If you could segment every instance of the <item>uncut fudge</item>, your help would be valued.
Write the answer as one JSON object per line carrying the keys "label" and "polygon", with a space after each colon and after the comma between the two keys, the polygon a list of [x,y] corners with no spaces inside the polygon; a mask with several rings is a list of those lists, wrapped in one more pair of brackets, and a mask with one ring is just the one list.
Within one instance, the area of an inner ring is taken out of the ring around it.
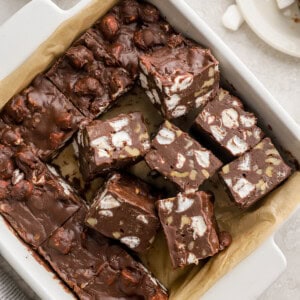
{"label": "uncut fudge", "polygon": [[52,174],[46,166],[34,154],[29,147],[22,147],[15,152],[10,148],[0,144],[0,212],[25,242],[36,248],[70,217],[78,210],[81,205],[81,201],[68,185],[61,179]]}
{"label": "uncut fudge", "polygon": [[288,177],[291,173],[291,168],[286,164],[269,138],[265,138],[251,150],[232,162],[224,166],[220,172],[220,178],[224,183],[227,191],[233,202],[241,208],[248,208],[274,189]]}
{"label": "uncut fudge", "polygon": [[219,83],[219,78],[218,63],[209,51],[198,46],[192,44],[179,47],[174,47],[166,46],[156,50],[148,54],[141,55],[139,63],[140,67],[140,73],[139,77],[141,85],[145,90],[152,103],[159,109],[164,117],[168,119],[173,119],[186,115],[189,111],[202,106],[216,93]]}
{"label": "uncut fudge", "polygon": [[137,252],[145,252],[151,245],[155,238],[159,225],[159,221],[156,215],[154,204],[156,198],[152,196],[151,192],[148,185],[134,177],[128,175],[114,174],[107,182],[102,190],[97,194],[86,218],[86,224],[106,236],[112,238],[119,240],[131,249]]}
{"label": "uncut fudge", "polygon": [[138,74],[138,60],[139,54],[145,51],[149,51],[155,47],[165,45],[168,41],[168,37],[172,31],[170,25],[162,19],[157,8],[148,3],[140,3],[136,1],[128,1],[120,1],[119,5],[114,6],[108,13],[97,22],[93,27],[94,32],[106,40],[111,54],[117,64],[118,65],[123,67],[131,74],[132,78],[136,78]]}
{"label": "uncut fudge", "polygon": [[219,233],[217,224],[214,215],[214,209],[213,204],[214,198],[212,194],[207,192],[199,191],[191,194],[179,193],[176,197],[160,200],[156,203],[159,215],[168,244],[172,264],[174,268],[182,267],[191,264],[198,264],[199,260],[212,256],[231,244],[231,236],[226,232]]}
{"label": "uncut fudge", "polygon": [[59,275],[77,294],[83,288],[99,273],[99,269],[105,260],[105,250],[109,245],[108,240],[104,237],[88,229],[84,224],[84,220],[87,210],[83,205],[64,225],[56,230],[38,249],[39,254],[44,258]]}
{"label": "uncut fudge", "polygon": [[198,188],[203,182],[214,174],[223,164],[214,156],[212,152],[204,148],[187,134],[183,132],[169,121],[165,121],[160,128],[160,130],[152,141],[151,150],[146,154],[145,159],[146,162],[152,170],[156,170],[168,179],[176,184],[180,190],[192,192],[198,190]]}
{"label": "uncut fudge", "polygon": [[79,153],[80,170],[86,180],[92,179],[97,174],[106,172],[112,169],[117,169],[137,160],[143,156],[150,149],[149,135],[141,113],[138,112],[127,114],[121,114],[114,118],[104,121],[96,120],[92,122],[78,133],[77,137],[77,141]]}
{"label": "uncut fudge", "polygon": [[79,38],[53,66],[46,75],[71,102],[86,116],[90,118],[95,118],[108,109],[113,103],[117,97],[124,93],[132,86],[133,82],[128,72],[123,68],[113,66],[115,60],[108,51],[108,48],[104,40],[91,29],[90,29]]}
{"label": "uncut fudge", "polygon": [[162,300],[167,300],[168,298],[167,290],[162,286],[158,280],[154,278],[148,270],[140,263],[135,260],[123,249],[117,246],[112,246],[106,249],[106,262],[98,269],[100,270],[98,276],[78,294],[80,299],[129,299]]}
{"label": "uncut fudge", "polygon": [[232,159],[241,155],[252,148],[262,140],[264,134],[260,128],[256,126],[257,120],[253,113],[247,112],[245,111],[242,103],[238,98],[231,95],[226,91],[221,88],[215,98],[207,104],[197,117],[194,124],[197,130],[223,154],[230,159]]}
{"label": "uncut fudge", "polygon": [[1,114],[3,121],[19,132],[24,143],[36,148],[38,156],[43,160],[50,160],[58,151],[72,136],[79,127],[87,123],[86,119],[65,97],[49,80],[42,76],[38,76],[27,89],[12,98],[5,106]]}

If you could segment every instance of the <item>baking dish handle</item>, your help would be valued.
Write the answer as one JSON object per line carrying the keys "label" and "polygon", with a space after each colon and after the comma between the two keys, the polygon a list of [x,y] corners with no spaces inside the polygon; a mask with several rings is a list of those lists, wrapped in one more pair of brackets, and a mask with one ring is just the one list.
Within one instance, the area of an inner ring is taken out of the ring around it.
{"label": "baking dish handle", "polygon": [[258,298],[279,276],[285,269],[287,264],[285,257],[275,242],[273,236],[267,240],[255,251],[242,261],[233,269],[223,277],[209,290],[205,294],[201,299],[202,300],[230,299],[233,300],[253,300]]}
{"label": "baking dish handle", "polygon": [[[8,75],[26,60],[55,30],[62,22],[74,15],[91,2],[91,0],[82,0],[69,10],[62,10],[50,0],[32,0],[18,11],[9,19],[5,23],[0,26],[0,41],[6,40],[6,43],[1,43],[0,52],[0,80],[4,78]],[[24,26],[20,26],[19,24],[24,24]],[[9,37],[7,34],[9,32]]]}

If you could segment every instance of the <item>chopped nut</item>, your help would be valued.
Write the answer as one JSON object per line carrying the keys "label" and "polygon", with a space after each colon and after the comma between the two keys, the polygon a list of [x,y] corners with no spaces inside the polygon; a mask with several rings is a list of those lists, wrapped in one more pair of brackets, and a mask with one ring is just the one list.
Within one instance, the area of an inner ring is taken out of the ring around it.
{"label": "chopped nut", "polygon": [[170,175],[174,177],[184,178],[185,177],[189,176],[189,172],[183,172],[183,173],[176,171],[171,171]]}
{"label": "chopped nut", "polygon": [[263,143],[261,143],[257,144],[254,148],[255,149],[263,149],[264,145]]}
{"label": "chopped nut", "polygon": [[197,176],[197,174],[198,174],[196,170],[191,170],[189,177],[191,180],[195,180]]}
{"label": "chopped nut", "polygon": [[224,174],[228,174],[230,170],[230,166],[229,165],[225,165],[222,169],[222,171]]}
{"label": "chopped nut", "polygon": [[186,215],[182,215],[181,218],[181,222],[180,229],[181,229],[186,225],[190,225],[191,223],[191,219]]}
{"label": "chopped nut", "polygon": [[207,87],[209,87],[213,85],[215,80],[213,79],[215,78],[212,78],[210,79],[206,81],[205,80],[201,88],[203,89]]}
{"label": "chopped nut", "polygon": [[281,160],[273,157],[270,157],[266,159],[265,162],[270,163],[276,166],[280,165],[281,164]]}
{"label": "chopped nut", "polygon": [[267,186],[267,185],[262,179],[260,180],[259,181],[256,185],[256,188],[262,191],[263,192],[266,190]]}
{"label": "chopped nut", "polygon": [[173,221],[173,217],[172,216],[168,216],[170,217],[167,217],[166,222],[167,225],[171,225]]}
{"label": "chopped nut", "polygon": [[270,149],[266,150],[266,155],[271,156],[279,156],[279,154],[277,150],[275,149]]}
{"label": "chopped nut", "polygon": [[119,239],[121,237],[121,233],[119,232],[113,232],[112,235],[115,239]]}
{"label": "chopped nut", "polygon": [[208,72],[208,76],[211,77],[213,77],[215,73],[214,68],[212,67],[210,67]]}
{"label": "chopped nut", "polygon": [[139,135],[139,139],[140,141],[144,140],[149,139],[149,135],[146,131],[145,133]]}
{"label": "chopped nut", "polygon": [[128,146],[124,146],[126,147],[124,148],[126,152],[130,154],[132,156],[138,156],[140,155],[140,151],[136,148],[132,148]]}
{"label": "chopped nut", "polygon": [[273,172],[274,168],[272,166],[268,166],[265,171],[265,173],[268,177],[272,177],[273,176]]}
{"label": "chopped nut", "polygon": [[93,227],[98,223],[97,219],[93,218],[88,218],[86,221],[87,223]]}
{"label": "chopped nut", "polygon": [[206,170],[205,169],[201,170],[201,171],[205,178],[209,178],[210,176],[209,172]]}

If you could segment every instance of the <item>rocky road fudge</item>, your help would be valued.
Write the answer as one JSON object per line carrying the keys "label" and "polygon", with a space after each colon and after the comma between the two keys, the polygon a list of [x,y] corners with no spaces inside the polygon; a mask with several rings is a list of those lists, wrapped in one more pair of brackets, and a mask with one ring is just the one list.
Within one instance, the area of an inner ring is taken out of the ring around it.
{"label": "rocky road fudge", "polygon": [[107,65],[112,64],[114,60],[110,53],[104,41],[91,30],[89,30],[76,41],[73,46],[68,49],[64,56],[57,61],[47,74],[48,78],[58,87],[83,114],[88,117],[94,118],[107,110],[109,106],[113,103],[118,96],[124,93],[130,88],[133,83],[129,73],[124,68]]}
{"label": "rocky road fudge", "polygon": [[156,215],[154,204],[156,198],[152,196],[148,185],[134,177],[118,174],[114,174],[107,182],[104,188],[96,196],[86,218],[86,224],[106,236],[118,240],[136,252],[145,252],[151,245],[155,238],[159,225],[159,221]]}
{"label": "rocky road fudge", "polygon": [[129,299],[162,300],[168,299],[168,295],[166,289],[159,283],[143,265],[135,260],[123,249],[117,246],[112,246],[106,249],[106,260],[99,269],[99,273],[95,279],[90,284],[83,288],[79,296],[80,299]]}
{"label": "rocky road fudge", "polygon": [[80,169],[85,179],[92,179],[96,174],[103,173],[112,169],[117,169],[137,160],[143,156],[150,148],[149,135],[141,113],[137,112],[127,114],[121,114],[114,118],[104,121],[96,120],[92,122],[78,133],[77,141],[79,152]]}
{"label": "rocky road fudge", "polygon": [[160,200],[156,204],[158,209],[159,217],[163,227],[168,244],[171,260],[174,268],[182,267],[191,264],[198,264],[199,260],[214,255],[228,246],[231,242],[231,236],[226,232],[219,233],[217,224],[214,215],[214,209],[213,204],[214,198],[212,194],[207,192],[199,191],[191,194],[179,193],[176,197]]}
{"label": "rocky road fudge", "polygon": [[34,154],[29,147],[21,147],[15,152],[10,148],[0,145],[0,212],[24,241],[36,248],[70,217],[78,210],[81,205],[81,201],[67,184],[59,178],[52,174],[46,166]]}
{"label": "rocky road fudge", "polygon": [[219,78],[218,63],[209,51],[198,46],[192,44],[179,47],[166,46],[147,54],[141,55],[139,60],[140,70],[139,78],[142,86],[145,90],[152,103],[159,109],[164,117],[168,119],[172,119],[180,117],[187,114],[191,110],[202,106],[216,93],[219,83]]}
{"label": "rocky road fudge", "polygon": [[269,138],[265,138],[251,150],[232,162],[224,166],[220,172],[220,178],[224,183],[231,198],[240,208],[247,208],[255,203],[275,188],[287,178],[291,173],[291,168],[286,164]]}
{"label": "rocky road fudge", "polygon": [[210,177],[220,168],[222,164],[212,153],[212,152],[204,148],[187,134],[168,121],[165,121],[162,125],[159,131],[153,140],[151,146],[151,150],[146,154],[145,159],[150,168],[159,172],[178,186],[180,190],[192,192],[198,190],[198,188],[204,181]]}
{"label": "rocky road fudge", "polygon": [[262,140],[263,136],[262,130],[256,126],[257,118],[251,113],[245,111],[242,103],[238,98],[231,95],[226,91],[221,88],[215,98],[207,104],[197,117],[194,124],[200,133],[215,147],[224,155],[230,159],[241,155],[252,148]]}
{"label": "rocky road fudge", "polygon": [[88,229],[84,224],[84,220],[87,210],[83,205],[64,225],[56,230],[38,249],[39,254],[44,258],[59,275],[76,293],[80,292],[99,272],[99,269],[106,259],[105,254],[105,250],[109,245],[108,239]]}
{"label": "rocky road fudge", "polygon": [[4,108],[1,114],[3,121],[14,128],[18,127],[18,131],[25,144],[27,144],[37,149],[38,156],[43,160],[48,160],[54,156],[58,151],[72,136],[79,127],[88,121],[83,116],[49,80],[42,76],[38,76],[29,87],[22,92],[11,99]]}
{"label": "rocky road fudge", "polygon": [[124,68],[131,74],[132,78],[136,78],[138,74],[138,57],[140,53],[151,50],[155,47],[161,46],[167,43],[167,37],[171,31],[171,26],[161,18],[160,14],[157,8],[148,3],[140,3],[136,1],[127,1],[125,0],[111,9],[109,13],[96,22],[93,28],[97,34],[107,41],[109,46],[110,52],[116,63]]}

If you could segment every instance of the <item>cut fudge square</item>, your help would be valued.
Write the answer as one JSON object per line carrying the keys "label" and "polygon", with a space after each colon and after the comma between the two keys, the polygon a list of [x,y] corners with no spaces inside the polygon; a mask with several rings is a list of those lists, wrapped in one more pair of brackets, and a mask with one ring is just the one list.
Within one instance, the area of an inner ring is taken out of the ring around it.
{"label": "cut fudge square", "polygon": [[59,227],[78,210],[82,203],[80,198],[74,192],[62,179],[52,174],[48,168],[37,157],[28,147],[22,147],[15,152],[6,146],[0,145],[0,212],[24,241],[36,248],[43,242]]}
{"label": "cut fudge square", "polygon": [[231,244],[231,236],[226,232],[219,233],[217,224],[215,219],[213,202],[214,198],[212,194],[208,192],[199,191],[191,194],[179,193],[176,197],[160,200],[156,203],[159,215],[167,241],[172,264],[174,268],[182,267],[191,264],[198,264],[199,260],[212,256]]}
{"label": "cut fudge square", "polygon": [[80,170],[86,180],[92,179],[97,174],[106,172],[112,169],[117,169],[135,161],[142,157],[150,148],[149,135],[141,113],[139,112],[135,112],[128,114],[121,114],[114,118],[104,121],[96,120],[92,122],[78,133],[77,140],[79,154]]}
{"label": "cut fudge square", "polygon": [[13,129],[20,134],[24,143],[37,149],[38,156],[43,160],[50,160],[58,151],[72,136],[79,127],[87,122],[86,118],[81,114],[49,80],[42,76],[38,76],[29,87],[22,92],[11,99],[5,106],[1,115],[2,119]]}
{"label": "cut fudge square", "polygon": [[253,113],[247,112],[245,111],[242,103],[238,98],[231,95],[226,91],[221,88],[215,98],[207,104],[197,117],[194,124],[201,134],[222,153],[230,159],[241,155],[253,147],[261,141],[264,135],[262,131],[257,125],[257,119]]}
{"label": "cut fudge square", "polygon": [[148,54],[140,55],[140,82],[153,104],[161,111],[163,116],[168,119],[172,119],[180,117],[186,114],[191,110],[203,106],[215,94],[219,85],[219,78],[218,63],[209,50],[201,48],[197,46],[187,46],[174,48],[168,47],[163,47]]}
{"label": "cut fudge square", "polygon": [[196,191],[203,182],[214,174],[223,164],[214,156],[212,152],[204,148],[187,134],[168,121],[165,121],[154,139],[152,140],[151,149],[145,156],[145,160],[151,169],[158,171],[168,179],[176,184],[180,190],[189,192]]}
{"label": "cut fudge square", "polygon": [[83,205],[64,225],[56,230],[38,249],[39,254],[45,259],[58,274],[75,292],[83,288],[96,277],[99,272],[99,268],[105,261],[105,250],[109,245],[108,240],[100,234],[89,229],[84,224],[84,220],[87,210]]}
{"label": "cut fudge square", "polygon": [[104,41],[99,38],[95,39],[95,35],[91,29],[75,42],[73,46],[67,50],[64,56],[59,59],[47,73],[47,76],[86,117],[95,118],[107,110],[110,105],[112,105],[116,98],[127,91],[132,86],[133,82],[128,72],[124,69],[120,67],[108,67],[106,63],[114,60],[112,56],[107,52],[107,47]]}
{"label": "cut fudge square", "polygon": [[104,187],[96,196],[86,218],[86,224],[106,236],[112,238],[119,240],[131,249],[137,252],[145,252],[151,245],[155,238],[159,225],[159,221],[156,215],[154,203],[156,198],[152,196],[149,186],[146,183],[128,175],[114,174],[107,182]]}
{"label": "cut fudge square", "polygon": [[107,248],[106,255],[106,262],[100,267],[100,271],[96,278],[88,285],[82,289],[80,294],[78,294],[80,299],[136,299],[159,300],[167,300],[168,298],[167,290],[161,284],[141,263],[137,261],[123,249],[116,245]]}
{"label": "cut fudge square", "polygon": [[291,173],[291,168],[286,164],[269,138],[265,138],[251,150],[232,162],[224,166],[220,172],[220,178],[224,183],[231,199],[241,208],[247,208],[254,204],[274,189],[288,177]]}

